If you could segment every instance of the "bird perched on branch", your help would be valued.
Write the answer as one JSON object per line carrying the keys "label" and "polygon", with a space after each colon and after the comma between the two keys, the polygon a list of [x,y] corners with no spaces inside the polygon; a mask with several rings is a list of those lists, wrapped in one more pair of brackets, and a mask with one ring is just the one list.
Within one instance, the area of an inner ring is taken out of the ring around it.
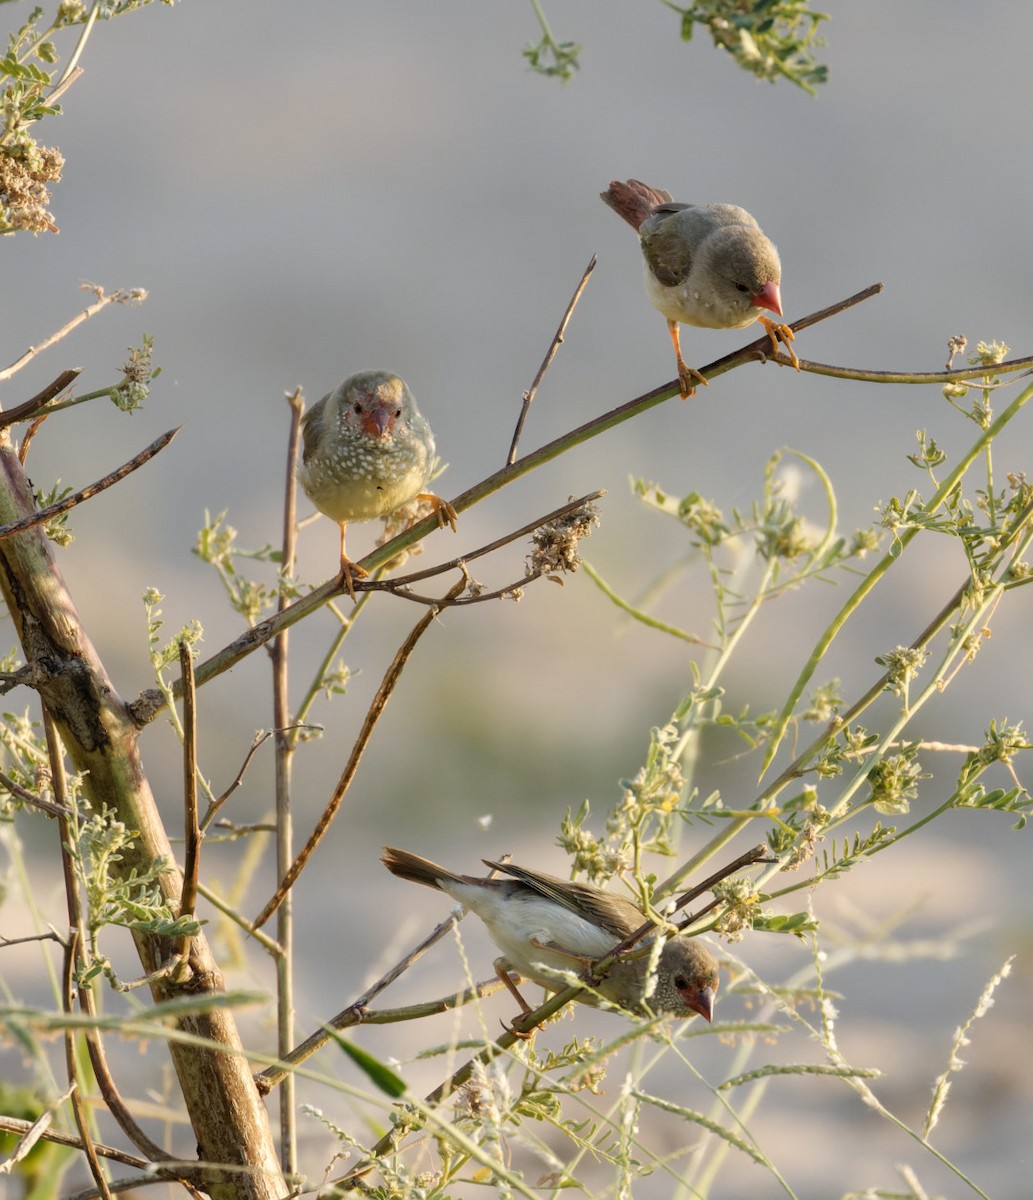
{"label": "bird perched on branch", "polygon": [[348,522],[384,516],[416,498],[431,503],[440,527],[447,523],[455,531],[456,512],[448,502],[423,490],[433,469],[435,445],[433,435],[404,380],[388,371],[368,371],[352,375],[314,405],[301,419],[302,459],[298,474],[303,490],[317,509],[340,525],[341,578],[351,597],[355,598],[353,578],[368,573],[345,556],[345,530]]}
{"label": "bird perched on branch", "polygon": [[[441,890],[481,918],[504,957],[496,961],[496,970],[525,1013],[531,1010],[508,976],[510,970],[555,992],[568,985],[553,972],[581,974],[649,920],[638,906],[622,895],[584,883],[572,882],[507,863],[484,862],[507,878],[491,879],[460,875],[407,851],[385,847],[382,861],[395,876]],[[601,997],[639,1014],[649,1010],[685,1018],[697,1013],[710,1023],[719,981],[717,962],[699,940],[679,933],[664,942],[655,967],[655,988],[648,998],[644,994],[650,956],[620,956],[593,988]],[[648,934],[635,946],[639,951],[649,945],[655,935]],[[588,990],[578,998],[589,1005],[597,1002]]]}
{"label": "bird perched on branch", "polygon": [[780,291],[781,269],[778,252],[750,214],[738,206],[725,204],[697,205],[674,203],[670,194],[635,180],[613,181],[600,198],[638,231],[645,264],[645,287],[650,302],[665,317],[676,353],[682,398],[693,395],[695,383],[708,384],[703,375],[686,365],[681,354],[679,323],[718,329],[742,328],[758,320],[764,325],[776,353],[782,342],[795,366],[800,367],[791,345],[793,334],[789,327],[762,316],[764,310],[782,316]]}

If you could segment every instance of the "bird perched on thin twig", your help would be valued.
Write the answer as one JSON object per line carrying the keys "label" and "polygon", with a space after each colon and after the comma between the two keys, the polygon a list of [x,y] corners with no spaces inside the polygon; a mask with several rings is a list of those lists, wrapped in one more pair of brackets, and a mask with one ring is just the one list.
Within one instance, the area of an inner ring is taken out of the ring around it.
{"label": "bird perched on thin twig", "polygon": [[353,578],[368,573],[345,555],[345,533],[347,522],[387,515],[413,499],[423,499],[432,505],[440,527],[447,523],[455,531],[456,513],[449,503],[434,495],[423,491],[434,465],[434,437],[404,380],[387,371],[367,371],[352,375],[315,404],[301,419],[302,459],[298,474],[303,489],[316,508],[340,525],[341,578],[351,597],[355,598]]}
{"label": "bird perched on thin twig", "polygon": [[789,327],[762,316],[764,310],[782,316],[780,291],[781,265],[775,246],[762,232],[756,220],[741,207],[726,204],[698,205],[674,203],[670,194],[635,180],[613,181],[600,198],[638,231],[645,264],[645,287],[650,302],[665,317],[676,353],[682,398],[692,396],[696,382],[707,385],[704,375],[685,364],[680,349],[679,323],[718,329],[742,328],[758,320],[765,326],[776,354],[781,341],[798,370],[800,365],[792,348],[793,334]]}
{"label": "bird perched on thin twig", "polygon": [[[625,896],[589,884],[567,881],[508,863],[484,862],[509,878],[491,879],[459,875],[411,852],[385,847],[381,859],[393,875],[440,890],[478,915],[504,956],[494,966],[526,1014],[531,1010],[507,974],[510,969],[554,992],[568,986],[555,972],[581,974],[649,920],[641,909]],[[645,997],[649,955],[621,956],[591,989],[606,999],[639,1014],[649,1010],[687,1018],[696,1012],[711,1022],[719,979],[716,961],[699,940],[679,933],[665,941],[656,962],[654,991]],[[591,990],[578,997],[586,1004],[596,1003]],[[636,947],[648,946],[655,935],[647,935]]]}

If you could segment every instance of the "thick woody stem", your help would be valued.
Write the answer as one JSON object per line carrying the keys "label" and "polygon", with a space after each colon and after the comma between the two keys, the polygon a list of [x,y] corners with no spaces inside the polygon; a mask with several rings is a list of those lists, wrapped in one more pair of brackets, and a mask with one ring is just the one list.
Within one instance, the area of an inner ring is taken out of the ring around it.
{"label": "thick woody stem", "polygon": [[[76,771],[82,774],[87,798],[94,813],[107,808],[139,834],[118,865],[120,870],[146,872],[160,859],[172,868],[160,877],[160,886],[171,908],[176,909],[182,892],[181,878],[139,755],[137,728],[111,682],[84,629],[41,529],[33,528],[0,542],[0,586],[28,664],[40,667],[38,690]],[[220,1007],[179,1018],[181,1029],[232,1050],[229,1054],[171,1042],[170,1051],[198,1142],[200,1160],[237,1168],[225,1174],[214,1168],[206,1174],[206,1187],[212,1196],[269,1200],[286,1194],[266,1115],[245,1060],[232,1014]],[[156,1001],[223,991],[220,972],[203,935],[194,936],[186,979],[165,975],[150,984]],[[0,525],[23,518],[33,513],[32,491],[8,435],[0,435]],[[145,972],[156,972],[177,947],[171,939],[137,932],[134,936]]]}

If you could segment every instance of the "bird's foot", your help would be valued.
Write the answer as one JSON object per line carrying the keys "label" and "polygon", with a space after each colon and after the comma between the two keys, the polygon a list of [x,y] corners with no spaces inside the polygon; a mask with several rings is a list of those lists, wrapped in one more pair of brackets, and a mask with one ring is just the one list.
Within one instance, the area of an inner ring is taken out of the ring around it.
{"label": "bird's foot", "polygon": [[799,371],[800,367],[798,358],[792,346],[795,337],[793,331],[788,325],[775,322],[760,316],[759,321],[764,326],[772,345],[773,351],[777,355],[781,345],[785,350],[793,366]]}
{"label": "bird's foot", "polygon": [[678,374],[680,386],[680,395],[683,400],[690,398],[695,393],[695,387],[697,383],[703,386],[708,386],[708,380],[698,371],[688,366],[679,355],[678,360]]}
{"label": "bird's foot", "polygon": [[428,503],[431,507],[437,520],[439,528],[444,528],[446,524],[455,532],[458,515],[450,503],[432,493],[421,493],[417,495],[416,499]]}
{"label": "bird's foot", "polygon": [[508,1024],[503,1021],[499,1021],[504,1031],[522,1041],[530,1041],[541,1026],[537,1024],[529,1029],[522,1028],[520,1024],[524,1019],[527,1014],[522,1014]]}
{"label": "bird's foot", "polygon": [[367,578],[369,573],[357,563],[347,558],[341,558],[340,582],[348,593],[352,601],[356,602],[356,595],[354,587],[354,581],[355,577]]}

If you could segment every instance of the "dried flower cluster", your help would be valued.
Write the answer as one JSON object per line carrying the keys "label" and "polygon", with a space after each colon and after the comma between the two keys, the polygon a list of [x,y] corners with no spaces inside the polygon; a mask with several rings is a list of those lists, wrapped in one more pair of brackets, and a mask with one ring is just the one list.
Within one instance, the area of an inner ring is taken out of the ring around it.
{"label": "dried flower cluster", "polygon": [[599,523],[598,510],[594,503],[590,502],[539,527],[533,535],[534,550],[528,556],[526,572],[528,576],[544,575],[559,582],[558,573],[573,573],[581,566],[578,544],[581,539],[590,535],[592,528]]}

